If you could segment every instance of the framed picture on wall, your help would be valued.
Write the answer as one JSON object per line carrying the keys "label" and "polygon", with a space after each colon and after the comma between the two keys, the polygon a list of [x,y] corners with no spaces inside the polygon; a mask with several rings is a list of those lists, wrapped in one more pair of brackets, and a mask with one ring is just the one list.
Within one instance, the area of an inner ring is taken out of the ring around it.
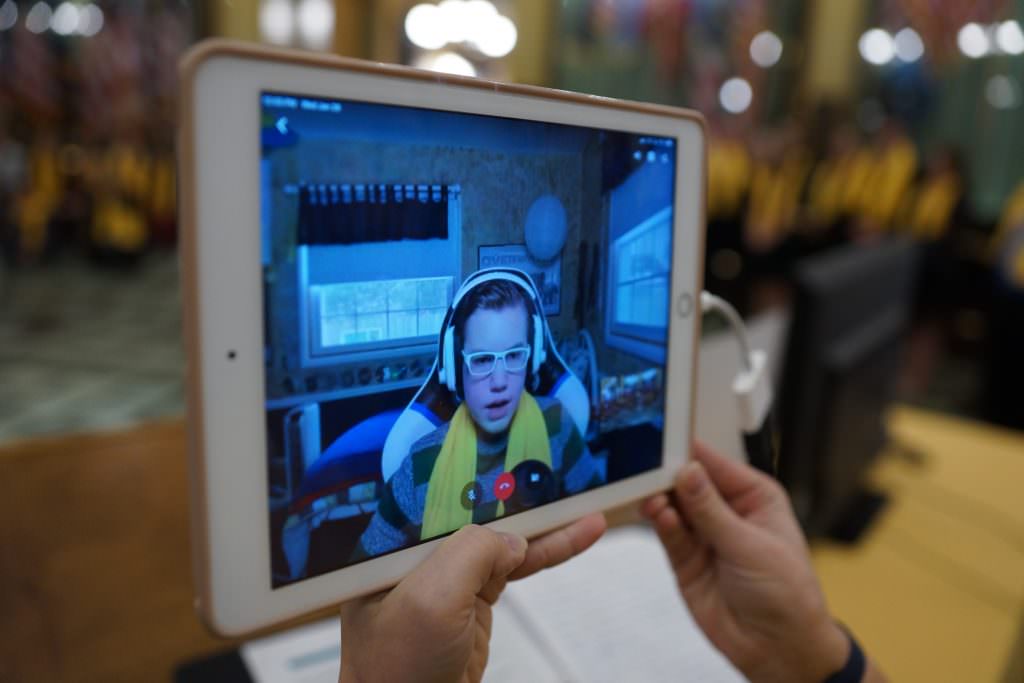
{"label": "framed picture on wall", "polygon": [[551,261],[542,263],[532,260],[524,243],[504,245],[482,246],[478,247],[478,268],[503,267],[517,268],[529,274],[533,279],[539,291],[545,315],[555,316],[560,314],[561,285],[561,266],[562,260],[560,255]]}

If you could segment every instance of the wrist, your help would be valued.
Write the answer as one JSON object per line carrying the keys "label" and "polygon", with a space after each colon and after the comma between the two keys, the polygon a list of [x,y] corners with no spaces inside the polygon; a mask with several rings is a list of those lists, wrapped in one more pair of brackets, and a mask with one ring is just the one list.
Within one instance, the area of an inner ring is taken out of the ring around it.
{"label": "wrist", "polygon": [[848,634],[836,623],[829,619],[817,629],[816,635],[810,642],[812,649],[807,656],[808,667],[805,680],[821,683],[837,672],[842,670],[850,653],[851,644]]}

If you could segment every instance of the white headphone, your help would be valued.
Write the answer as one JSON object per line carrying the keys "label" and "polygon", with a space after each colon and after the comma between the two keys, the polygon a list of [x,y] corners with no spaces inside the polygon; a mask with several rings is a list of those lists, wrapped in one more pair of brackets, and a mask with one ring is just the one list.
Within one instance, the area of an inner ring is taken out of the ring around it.
{"label": "white headphone", "polygon": [[477,271],[466,280],[455,294],[446,319],[438,355],[438,378],[453,394],[458,395],[457,386],[460,364],[455,357],[454,320],[456,311],[462,299],[475,287],[488,281],[503,280],[513,283],[525,291],[529,298],[533,309],[530,314],[533,325],[533,338],[530,350],[530,365],[532,377],[536,377],[547,356],[545,344],[545,322],[541,314],[542,310],[539,294],[530,276],[522,270],[511,268],[490,268]]}

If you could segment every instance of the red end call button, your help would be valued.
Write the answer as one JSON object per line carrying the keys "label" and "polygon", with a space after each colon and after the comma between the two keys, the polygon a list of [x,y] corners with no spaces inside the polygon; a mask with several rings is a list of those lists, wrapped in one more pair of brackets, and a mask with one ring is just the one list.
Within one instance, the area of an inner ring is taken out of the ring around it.
{"label": "red end call button", "polygon": [[510,472],[505,472],[497,477],[494,486],[494,493],[496,498],[500,501],[505,501],[515,492],[515,478]]}

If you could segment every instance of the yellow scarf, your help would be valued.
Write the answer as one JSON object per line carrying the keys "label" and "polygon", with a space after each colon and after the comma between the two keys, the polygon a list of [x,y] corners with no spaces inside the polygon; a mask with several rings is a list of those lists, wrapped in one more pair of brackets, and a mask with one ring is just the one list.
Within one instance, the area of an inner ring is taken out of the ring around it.
{"label": "yellow scarf", "polygon": [[[473,510],[464,508],[461,502],[462,491],[468,482],[475,481],[477,472],[477,435],[475,426],[466,405],[462,403],[455,412],[429,480],[420,539],[424,541],[473,523]],[[511,422],[503,471],[508,472],[524,461],[537,460],[551,468],[550,444],[543,413],[536,401],[529,393],[524,391],[521,396],[514,416]],[[504,515],[504,505],[499,500],[496,517]]]}

